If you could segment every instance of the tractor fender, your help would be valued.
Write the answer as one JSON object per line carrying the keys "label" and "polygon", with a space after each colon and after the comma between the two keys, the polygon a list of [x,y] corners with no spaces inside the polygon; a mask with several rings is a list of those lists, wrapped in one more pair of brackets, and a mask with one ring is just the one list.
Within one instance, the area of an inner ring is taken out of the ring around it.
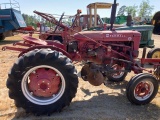
{"label": "tractor fender", "polygon": [[36,46],[33,46],[21,52],[18,56],[19,57],[26,53],[35,49],[50,48],[48,49],[59,51],[57,52],[61,52],[69,58],[72,59],[72,56],[67,52],[61,48],[55,47],[57,46],[49,45],[40,45]]}

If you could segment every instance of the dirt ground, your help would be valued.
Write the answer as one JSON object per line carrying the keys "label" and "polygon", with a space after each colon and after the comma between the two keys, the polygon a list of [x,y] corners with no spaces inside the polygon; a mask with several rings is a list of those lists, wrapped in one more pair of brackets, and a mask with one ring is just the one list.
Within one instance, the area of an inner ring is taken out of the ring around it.
{"label": "dirt ground", "polygon": [[[54,120],[52,119],[60,120],[64,119],[71,120],[84,120],[84,119],[88,120],[92,119],[97,120],[120,119],[125,120],[130,120],[134,119],[143,120],[149,119],[154,120],[160,120],[160,90],[159,88],[159,92],[153,101],[149,104],[144,106],[140,106],[132,105],[127,99],[125,93],[125,87],[130,79],[134,74],[133,73],[129,73],[126,78],[124,82],[116,84],[117,83],[108,83],[107,86],[103,85],[96,87],[91,85],[87,82],[84,82],[80,77],[79,80],[79,84],[78,91],[75,98],[72,101],[71,105],[63,110],[61,113],[55,113],[50,116],[35,116],[32,114],[26,114],[24,110],[21,108],[16,108],[14,104],[14,101],[8,97],[8,89],[6,88],[6,84],[7,74],[13,64],[17,58],[17,56],[19,52],[11,51],[2,51],[1,48],[4,46],[10,46],[15,42],[22,40],[21,35],[16,35],[16,36],[8,38],[4,41],[0,42],[0,120],[11,120],[9,119],[18,120],[16,119],[21,120],[21,119],[26,120]],[[156,35],[151,36],[155,41],[156,48],[160,46],[160,36]],[[82,67],[78,63],[76,66],[78,70]],[[140,53],[141,55],[142,51],[140,48]]]}

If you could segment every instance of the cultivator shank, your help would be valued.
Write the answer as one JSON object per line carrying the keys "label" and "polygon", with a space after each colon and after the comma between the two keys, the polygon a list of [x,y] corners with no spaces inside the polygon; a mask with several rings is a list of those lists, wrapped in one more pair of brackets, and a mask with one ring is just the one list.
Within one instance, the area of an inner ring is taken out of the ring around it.
{"label": "cultivator shank", "polygon": [[157,80],[160,80],[160,64],[156,65],[154,65],[154,75],[156,76]]}

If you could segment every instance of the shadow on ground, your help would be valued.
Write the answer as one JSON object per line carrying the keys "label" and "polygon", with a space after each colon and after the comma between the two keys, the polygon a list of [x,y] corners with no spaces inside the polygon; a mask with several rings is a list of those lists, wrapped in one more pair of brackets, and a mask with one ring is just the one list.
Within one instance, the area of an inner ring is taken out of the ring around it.
{"label": "shadow on ground", "polygon": [[18,42],[22,40],[2,40],[4,41],[0,41],[0,45],[12,44]]}
{"label": "shadow on ground", "polygon": [[[92,119],[97,120],[116,119],[151,119],[155,120],[160,118],[160,108],[156,105],[152,103],[148,104],[149,105],[140,106],[132,105],[127,99],[124,92],[121,93],[117,92],[112,93],[112,92],[106,94],[103,90],[92,91],[92,92],[88,89],[81,87],[79,90],[85,94],[84,96],[84,100],[80,101],[73,101],[70,106],[66,108],[60,113],[54,113],[50,116],[35,116],[32,114],[26,114],[24,110],[20,108],[16,113],[14,118],[12,119],[15,120],[19,119],[28,120],[32,119],[39,120],[51,120],[55,119],[62,120],[60,119],[71,120],[76,120],[74,119],[82,120],[86,119],[84,120]],[[97,94],[90,98],[91,99],[85,99],[88,97],[92,96],[92,94]],[[120,88],[124,85],[123,83],[122,85],[116,86]],[[43,109],[43,108],[44,107],[40,108]]]}

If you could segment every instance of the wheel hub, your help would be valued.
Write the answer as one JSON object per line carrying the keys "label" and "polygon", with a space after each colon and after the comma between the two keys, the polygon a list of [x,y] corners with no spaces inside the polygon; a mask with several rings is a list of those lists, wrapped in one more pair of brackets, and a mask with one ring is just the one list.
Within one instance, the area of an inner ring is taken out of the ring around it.
{"label": "wheel hub", "polygon": [[138,84],[135,90],[135,92],[138,97],[142,97],[142,98],[149,94],[150,94],[150,85],[148,83],[144,83],[142,82]]}
{"label": "wheel hub", "polygon": [[58,93],[60,84],[60,78],[56,72],[54,70],[42,68],[40,68],[36,70],[29,75],[29,81],[30,79],[29,85],[29,89],[32,94],[36,96],[43,97],[50,97]]}
{"label": "wheel hub", "polygon": [[44,83],[42,83],[38,86],[40,86],[40,90],[41,88],[44,92],[48,87],[49,89],[48,84]]}
{"label": "wheel hub", "polygon": [[46,90],[51,88],[51,82],[50,81],[46,79],[41,79],[43,80],[39,80],[37,83],[38,87],[37,85],[39,91],[40,90],[41,90],[45,92]]}
{"label": "wheel hub", "polygon": [[[124,67],[117,64],[116,64],[112,66],[113,70],[125,70]],[[115,78],[121,78],[119,77],[123,76],[124,72],[123,72],[119,71],[121,72],[116,72],[111,75]]]}

